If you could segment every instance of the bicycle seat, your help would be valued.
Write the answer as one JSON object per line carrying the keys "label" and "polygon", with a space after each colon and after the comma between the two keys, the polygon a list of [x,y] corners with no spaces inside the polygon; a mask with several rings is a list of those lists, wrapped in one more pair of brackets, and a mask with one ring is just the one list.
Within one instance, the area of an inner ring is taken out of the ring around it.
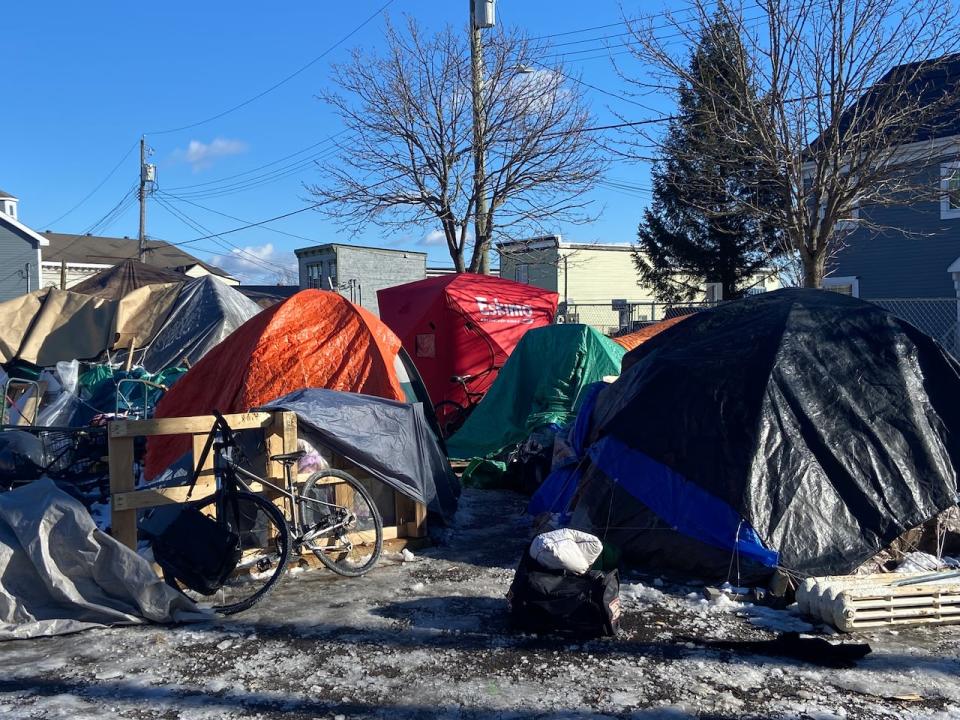
{"label": "bicycle seat", "polygon": [[278,454],[270,456],[270,460],[286,464],[289,463],[291,464],[299,461],[306,454],[306,450],[298,450],[293,452]]}
{"label": "bicycle seat", "polygon": [[464,383],[469,380],[474,376],[471,375],[455,375],[450,378],[451,383]]}

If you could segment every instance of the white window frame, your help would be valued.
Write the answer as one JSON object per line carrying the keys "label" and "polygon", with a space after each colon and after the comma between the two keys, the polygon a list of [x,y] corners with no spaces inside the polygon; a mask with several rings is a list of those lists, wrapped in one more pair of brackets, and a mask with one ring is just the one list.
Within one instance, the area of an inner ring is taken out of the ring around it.
{"label": "white window frame", "polygon": [[849,285],[851,288],[851,297],[860,298],[859,278],[856,276],[830,276],[823,279],[823,288],[826,289],[832,287]]}
{"label": "white window frame", "polygon": [[940,185],[941,192],[940,201],[940,215],[941,219],[955,219],[960,218],[960,207],[951,207],[949,197],[949,185],[951,177],[955,176],[960,180],[960,162],[947,162],[940,165],[941,174]]}

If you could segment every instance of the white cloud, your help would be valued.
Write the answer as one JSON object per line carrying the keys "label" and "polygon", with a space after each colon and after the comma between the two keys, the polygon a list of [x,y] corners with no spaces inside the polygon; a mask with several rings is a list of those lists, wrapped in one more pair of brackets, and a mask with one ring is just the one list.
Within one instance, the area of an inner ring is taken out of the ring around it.
{"label": "white cloud", "polygon": [[248,146],[244,141],[221,138],[216,138],[207,143],[197,140],[191,140],[186,149],[176,149],[173,154],[175,161],[181,161],[190,164],[194,173],[210,168],[217,159],[240,154],[247,152]]}
{"label": "white cloud", "polygon": [[298,284],[298,264],[294,253],[276,249],[272,243],[266,243],[262,245],[254,245],[235,248],[226,254],[212,256],[210,262],[219,267],[245,284]]}
{"label": "white cloud", "polygon": [[446,246],[446,238],[445,233],[441,230],[433,230],[426,235],[420,242],[419,244],[425,246]]}

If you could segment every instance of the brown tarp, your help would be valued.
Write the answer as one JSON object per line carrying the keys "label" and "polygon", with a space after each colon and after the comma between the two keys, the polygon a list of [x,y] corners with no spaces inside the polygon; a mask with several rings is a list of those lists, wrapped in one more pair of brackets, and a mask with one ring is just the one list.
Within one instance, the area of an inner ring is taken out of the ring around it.
{"label": "brown tarp", "polygon": [[188,278],[182,274],[171,270],[146,264],[133,259],[127,259],[88,278],[69,289],[73,292],[114,300],[119,300],[131,292],[147,285],[186,281]]}
{"label": "brown tarp", "polygon": [[629,351],[634,349],[660,333],[676,324],[689,315],[680,315],[647,326],[637,331],[611,339]]}
{"label": "brown tarp", "polygon": [[180,282],[142,287],[117,301],[51,288],[42,289],[0,304],[0,364],[18,359],[43,367],[68,359],[93,359],[109,349],[139,347],[150,341],[165,318],[178,294]]}

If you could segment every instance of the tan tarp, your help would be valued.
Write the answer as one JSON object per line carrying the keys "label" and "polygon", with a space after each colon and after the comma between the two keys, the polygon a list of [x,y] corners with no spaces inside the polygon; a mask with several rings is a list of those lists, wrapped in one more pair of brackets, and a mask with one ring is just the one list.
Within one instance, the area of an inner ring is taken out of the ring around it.
{"label": "tan tarp", "polygon": [[156,333],[175,300],[180,287],[178,282],[143,287],[116,301],[50,288],[37,291],[0,304],[0,363],[18,359],[41,366],[48,366],[62,360],[95,358],[108,349],[139,347],[149,342]]}

